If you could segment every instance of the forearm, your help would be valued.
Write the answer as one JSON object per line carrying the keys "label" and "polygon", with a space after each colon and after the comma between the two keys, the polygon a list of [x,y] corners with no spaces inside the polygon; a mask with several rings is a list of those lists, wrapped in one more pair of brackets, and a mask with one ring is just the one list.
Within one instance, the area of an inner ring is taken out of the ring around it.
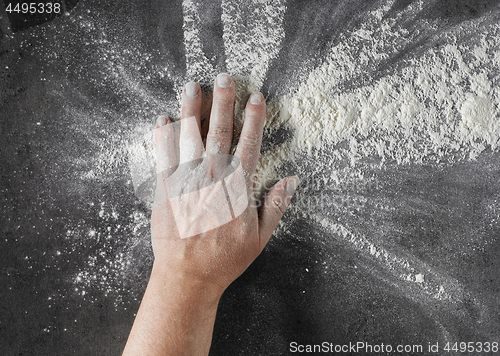
{"label": "forearm", "polygon": [[123,355],[146,356],[159,355],[163,356],[172,355],[208,355],[210,347],[218,302],[221,294],[220,290],[211,285],[207,285],[197,280],[166,271],[156,264],[153,271],[126,346]]}

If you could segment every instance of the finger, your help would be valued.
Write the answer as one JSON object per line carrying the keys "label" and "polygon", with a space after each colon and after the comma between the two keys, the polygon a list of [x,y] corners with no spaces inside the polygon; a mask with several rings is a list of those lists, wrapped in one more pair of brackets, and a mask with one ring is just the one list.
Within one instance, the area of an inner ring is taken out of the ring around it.
{"label": "finger", "polygon": [[266,114],[266,106],[265,101],[261,93],[253,93],[250,97],[245,110],[245,119],[235,155],[239,158],[246,176],[249,177],[254,173],[258,161],[262,139],[263,130]]}
{"label": "finger", "polygon": [[264,200],[264,202],[260,209],[259,224],[260,248],[262,251],[270,238],[279,221],[283,215],[299,183],[298,176],[288,177],[275,184],[267,194]]}
{"label": "finger", "polygon": [[235,90],[234,82],[228,74],[223,73],[218,75],[214,89],[213,100],[206,146],[207,146],[207,153],[211,155],[222,154],[229,154],[232,139],[233,121],[233,114]]}
{"label": "finger", "polygon": [[183,91],[182,98],[181,115],[181,119],[195,117],[199,129],[200,131],[200,116],[202,100],[201,89],[197,83],[193,82],[189,82],[185,87]]}
{"label": "finger", "polygon": [[203,151],[203,144],[201,138],[199,126],[199,121],[196,120],[196,117],[192,116],[181,120],[181,128],[179,142],[179,164],[181,164],[196,160],[202,157]]}
{"label": "finger", "polygon": [[175,139],[173,125],[167,117],[161,116],[157,118],[157,126],[155,130],[155,147],[156,161],[157,173],[166,172],[167,175],[170,175],[172,170],[176,167],[178,163],[175,151]]}

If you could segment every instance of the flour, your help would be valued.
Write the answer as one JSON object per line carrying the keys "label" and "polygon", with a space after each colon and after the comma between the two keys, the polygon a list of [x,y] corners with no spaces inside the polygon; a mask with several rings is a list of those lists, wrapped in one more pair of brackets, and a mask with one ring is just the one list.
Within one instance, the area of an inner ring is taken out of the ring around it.
{"label": "flour", "polygon": [[[465,63],[461,52],[468,53],[468,47],[449,44],[440,49],[429,50],[420,58],[410,60],[407,67],[399,73],[387,76],[373,83],[347,93],[336,93],[335,89],[344,77],[354,76],[360,69],[357,62],[343,65],[344,58],[353,59],[348,53],[363,46],[355,36],[333,48],[326,63],[312,72],[307,82],[299,88],[298,93],[281,99],[279,120],[273,121],[273,126],[288,125],[295,130],[292,146],[295,150],[306,150],[310,153],[313,148],[319,148],[326,142],[335,144],[350,137],[366,138],[375,133],[374,137],[362,141],[362,147],[354,147],[350,153],[353,158],[360,152],[364,155],[377,154],[382,159],[395,159],[401,164],[420,162],[439,152],[462,149],[462,154],[474,158],[488,146],[495,151],[500,135],[500,125],[498,103],[498,85],[494,85],[479,66],[475,69]],[[370,47],[363,55],[375,61],[383,57]],[[492,47],[483,48],[482,53],[498,45],[498,36],[497,41]],[[499,26],[493,25],[491,31],[499,32]],[[379,37],[376,31],[369,36],[374,39]],[[402,144],[406,145],[404,151],[399,150]],[[497,62],[493,71],[500,69]],[[450,42],[455,42],[456,38],[451,37]],[[468,83],[459,87],[462,82]],[[473,59],[480,60],[480,56]]]}
{"label": "flour", "polygon": [[221,18],[224,28],[223,38],[225,46],[227,71],[233,74],[236,80],[245,84],[251,92],[260,90],[272,60],[279,54],[281,43],[285,35],[282,24],[286,6],[284,0],[273,1],[272,5],[267,1],[254,0],[246,2],[223,1],[221,6],[223,11]]}
{"label": "flour", "polygon": [[[184,46],[190,50],[186,50],[186,59],[187,77],[200,82],[204,82],[216,77],[217,73],[203,52],[202,45],[200,38],[200,23],[199,4],[193,1],[187,0],[182,2],[183,8],[183,14]],[[179,85],[183,85],[182,83],[178,83]]]}

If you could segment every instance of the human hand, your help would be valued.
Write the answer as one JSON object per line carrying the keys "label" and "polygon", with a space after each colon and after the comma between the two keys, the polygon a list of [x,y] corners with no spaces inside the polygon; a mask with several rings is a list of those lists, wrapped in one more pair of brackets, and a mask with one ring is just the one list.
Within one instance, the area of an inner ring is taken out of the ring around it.
{"label": "human hand", "polygon": [[189,83],[183,91],[179,139],[175,137],[174,125],[166,118],[159,118],[155,132],[157,167],[157,184],[151,224],[153,249],[155,257],[152,273],[128,340],[123,355],[208,355],[212,336],[218,302],[223,292],[253,261],[262,251],[283,214],[299,182],[297,177],[285,178],[270,189],[259,209],[254,198],[249,202],[249,195],[253,193],[254,176],[259,155],[266,110],[264,99],[260,93],[253,93],[245,109],[245,120],[234,157],[229,155],[233,129],[234,82],[228,75],[219,75],[215,85],[209,126],[205,145],[200,133],[201,88],[195,83]]}
{"label": "human hand", "polygon": [[208,132],[205,145],[200,133],[200,115],[202,96],[200,86],[193,81],[185,86],[182,96],[181,126],[177,152],[173,125],[168,118],[159,118],[155,134],[158,179],[151,223],[153,249],[155,257],[154,267],[170,277],[179,277],[184,280],[191,279],[210,285],[221,294],[253,261],[261,253],[286,209],[299,182],[297,177],[285,178],[272,187],[258,208],[255,199],[249,199],[249,195],[253,194],[253,180],[259,155],[266,112],[265,100],[260,92],[252,94],[245,109],[245,120],[234,157],[229,154],[232,140],[235,87],[233,80],[227,74],[220,74],[216,80]]}

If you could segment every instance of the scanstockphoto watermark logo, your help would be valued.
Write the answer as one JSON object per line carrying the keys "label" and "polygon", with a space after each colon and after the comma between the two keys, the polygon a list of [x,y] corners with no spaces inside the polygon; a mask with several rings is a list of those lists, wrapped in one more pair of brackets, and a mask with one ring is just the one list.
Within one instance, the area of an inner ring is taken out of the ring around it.
{"label": "scanstockphoto watermark logo", "polygon": [[[226,154],[208,154],[203,148],[203,144],[199,135],[181,136],[180,121],[172,124],[167,131],[165,127],[159,128],[154,131],[144,127],[137,130],[129,146],[129,164],[135,193],[142,201],[152,204],[155,211],[161,211],[164,229],[169,237],[188,238],[219,227],[239,217],[248,207],[250,200],[248,185],[241,163],[237,156]],[[184,130],[198,127],[194,117],[181,120]],[[156,136],[156,145],[152,144]]]}
{"label": "scanstockphoto watermark logo", "polygon": [[429,342],[421,344],[396,344],[398,345],[379,343],[379,344],[361,341],[345,343],[346,344],[336,344],[325,341],[318,344],[302,344],[294,341],[289,344],[289,352],[293,354],[319,354],[342,355],[352,355],[356,354],[365,355],[388,355],[392,354],[397,355],[434,354],[438,355],[449,354],[467,354],[482,355],[497,354],[500,350],[499,341],[477,341],[469,340],[465,341]]}
{"label": "scanstockphoto watermark logo", "polygon": [[238,158],[232,155],[208,155],[200,159],[184,163],[175,168],[174,172],[170,174],[163,172],[158,174],[153,207],[164,212],[164,215],[172,217],[176,227],[178,237],[185,238],[203,233],[224,225],[237,218],[246,210],[249,204],[249,197],[243,169]]}
{"label": "scanstockphoto watermark logo", "polygon": [[293,354],[328,354],[333,355],[372,354],[370,355],[379,354],[418,354],[431,350],[433,345],[430,344],[425,347],[421,344],[394,345],[381,343],[379,344],[375,344],[361,341],[342,344],[336,344],[325,341],[318,344],[303,344],[294,341],[289,343],[289,352]]}

